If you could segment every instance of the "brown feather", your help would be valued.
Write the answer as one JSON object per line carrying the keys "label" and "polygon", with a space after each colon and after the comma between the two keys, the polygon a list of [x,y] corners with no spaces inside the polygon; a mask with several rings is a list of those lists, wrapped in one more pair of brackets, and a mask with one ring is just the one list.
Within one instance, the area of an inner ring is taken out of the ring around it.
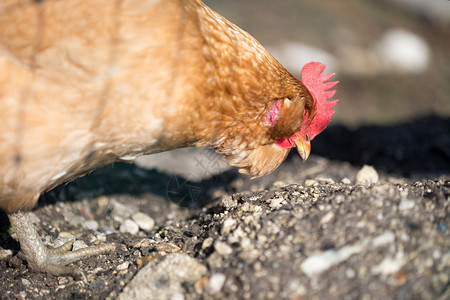
{"label": "brown feather", "polygon": [[[131,160],[137,156],[188,146],[212,147],[225,156],[231,164],[254,176],[260,176],[274,170],[286,157],[288,150],[276,148],[273,144],[278,138],[291,136],[302,124],[304,107],[313,112],[311,96],[302,83],[288,73],[255,39],[208,8],[199,1],[184,1],[166,0],[156,1],[64,0],[28,1],[0,0],[0,127],[0,208],[10,211],[33,208],[40,194],[62,183],[76,178],[92,170],[118,160]],[[286,98],[291,100],[290,107],[283,110],[278,124],[272,128],[263,124],[264,115],[273,101]]]}

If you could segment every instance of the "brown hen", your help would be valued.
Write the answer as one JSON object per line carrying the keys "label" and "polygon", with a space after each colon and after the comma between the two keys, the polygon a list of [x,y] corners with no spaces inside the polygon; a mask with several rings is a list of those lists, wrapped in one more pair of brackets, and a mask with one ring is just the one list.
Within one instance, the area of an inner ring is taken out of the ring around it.
{"label": "brown hen", "polygon": [[45,248],[25,212],[34,207],[40,195],[60,184],[74,179],[100,167],[118,160],[131,161],[139,156],[189,146],[214,148],[226,158],[230,165],[256,177],[272,172],[285,158],[295,144],[305,160],[309,154],[309,141],[327,125],[331,118],[334,101],[325,101],[335,93],[327,92],[335,83],[326,82],[331,76],[320,75],[325,66],[317,63],[306,65],[303,76],[310,81],[303,83],[292,76],[251,36],[210,9],[200,1],[150,0],[109,1],[59,0],[0,0],[0,208],[6,210],[20,242],[23,254],[31,268],[57,275],[80,272],[64,265],[79,258],[112,250],[114,245],[104,245],[69,253],[70,243],[57,251]]}

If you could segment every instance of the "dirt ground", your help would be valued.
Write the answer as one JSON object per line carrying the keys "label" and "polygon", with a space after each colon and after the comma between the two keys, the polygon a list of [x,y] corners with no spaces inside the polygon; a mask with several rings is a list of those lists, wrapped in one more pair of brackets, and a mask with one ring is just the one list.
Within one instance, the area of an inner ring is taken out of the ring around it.
{"label": "dirt ground", "polygon": [[[388,24],[407,25],[425,34],[428,40],[435,42],[436,68],[423,75],[359,78],[348,74],[339,78],[343,87],[339,95],[341,102],[334,123],[313,141],[311,157],[303,163],[295,152],[274,173],[254,181],[232,169],[217,173],[218,158],[207,152],[193,150],[176,163],[182,171],[154,169],[119,163],[103,168],[43,195],[32,216],[43,240],[50,246],[74,237],[81,246],[110,242],[118,245],[114,253],[93,257],[74,264],[85,273],[87,281],[30,272],[25,262],[11,258],[20,249],[5,215],[0,216],[0,248],[0,276],[0,299],[325,299],[450,299],[450,103],[448,99],[450,71],[443,66],[449,60],[441,53],[448,53],[447,28],[400,10],[381,16],[382,7],[373,8],[373,1],[346,1],[356,9],[360,3],[371,6],[374,20],[383,21],[381,28]],[[255,16],[248,14],[248,3],[233,17],[260,40],[273,43],[273,35],[284,30],[275,26],[258,32]],[[194,171],[184,167],[184,160],[194,161],[200,158],[207,162],[195,166],[202,176],[191,177]],[[211,1],[222,14],[235,10],[236,1],[231,1],[228,9],[223,3]],[[329,13],[327,5],[319,5],[312,10],[321,16],[340,16]],[[333,7],[350,26],[355,16],[348,17],[347,11]],[[146,215],[147,224],[135,229],[137,215]],[[168,164],[172,157],[159,160],[159,165]],[[267,14],[264,20],[271,24],[273,15]],[[317,39],[316,45],[328,45],[324,40]],[[305,39],[313,39],[317,36],[307,32]],[[293,33],[288,33],[285,38],[299,38]],[[288,18],[277,25],[290,24]],[[311,10],[313,2],[304,1]],[[267,37],[262,31],[274,31]],[[373,169],[362,167],[369,164]]]}
{"label": "dirt ground", "polygon": [[[87,275],[88,283],[70,278],[30,272],[25,264],[14,265],[8,260],[1,261],[0,286],[3,299],[116,299],[146,262],[151,262],[150,274],[156,272],[158,266],[173,255],[182,255],[174,273],[196,270],[185,259],[193,258],[201,271],[181,280],[168,271],[138,287],[132,285],[132,290],[148,289],[152,299],[179,299],[180,295],[185,299],[324,299],[331,298],[354,299],[449,299],[450,267],[450,119],[430,118],[392,127],[365,127],[353,132],[337,125],[329,129],[329,135],[324,135],[315,148],[320,153],[331,148],[330,158],[313,155],[305,164],[294,154],[273,174],[257,180],[250,180],[233,170],[199,182],[191,182],[182,177],[141,168],[134,165],[120,164],[104,168],[44,195],[34,214],[43,239],[49,242],[58,237],[71,235],[89,245],[107,241],[122,245],[115,253],[91,258],[77,264]],[[141,230],[134,234],[120,232],[120,226],[135,212],[142,212],[153,218],[156,224],[150,231]],[[3,216],[0,246],[17,251],[19,247],[7,232],[8,224]],[[372,164],[379,174],[365,174],[370,185],[362,179],[355,181],[362,164]],[[335,144],[331,137],[337,132],[343,132],[349,143]],[[94,220],[99,223],[96,230],[87,229],[86,223]],[[401,157],[391,153],[402,145],[405,149]],[[390,138],[377,139],[385,130]],[[424,129],[436,134],[421,135]],[[346,160],[347,156],[361,158],[357,160]],[[131,293],[121,299],[133,298]]]}

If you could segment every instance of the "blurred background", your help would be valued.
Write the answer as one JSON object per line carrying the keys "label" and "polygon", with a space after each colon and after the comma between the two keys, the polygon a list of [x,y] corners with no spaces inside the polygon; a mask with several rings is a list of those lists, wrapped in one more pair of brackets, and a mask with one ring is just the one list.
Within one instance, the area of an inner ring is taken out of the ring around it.
{"label": "blurred background", "polygon": [[205,3],[231,21],[250,33],[264,46],[296,77],[305,63],[315,60],[325,63],[328,67],[327,71],[336,73],[339,81],[337,97],[342,101],[335,108],[337,112],[332,122],[354,127],[364,124],[376,124],[389,125],[429,115],[450,116],[450,2],[445,0],[347,0],[343,1],[327,0],[285,0],[281,1],[263,0],[226,0],[206,0]]}

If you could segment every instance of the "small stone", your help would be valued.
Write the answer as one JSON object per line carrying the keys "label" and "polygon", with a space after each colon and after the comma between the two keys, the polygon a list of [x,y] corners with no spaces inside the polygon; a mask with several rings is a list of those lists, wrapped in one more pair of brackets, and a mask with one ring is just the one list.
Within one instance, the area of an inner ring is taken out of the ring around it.
{"label": "small stone", "polygon": [[263,210],[261,206],[259,205],[254,205],[247,202],[241,206],[241,211],[244,212],[248,212],[257,213],[262,211]]}
{"label": "small stone", "polygon": [[352,269],[351,268],[347,268],[345,271],[346,277],[350,279],[354,278],[356,276],[356,272]]}
{"label": "small stone", "polygon": [[153,240],[146,238],[143,239],[133,245],[133,248],[140,248],[147,247],[151,246],[154,242]]}
{"label": "small stone", "polygon": [[230,219],[226,219],[223,223],[221,231],[222,235],[228,235],[232,230],[235,226],[236,222],[234,219],[228,218]]}
{"label": "small stone", "polygon": [[214,241],[215,240],[211,237],[209,237],[205,239],[202,244],[202,248],[203,250],[208,248],[211,247]]}
{"label": "small stone", "polygon": [[398,272],[402,268],[405,263],[403,256],[404,256],[402,252],[398,252],[395,258],[388,257],[384,258],[380,264],[372,268],[372,273],[375,274],[389,275]]}
{"label": "small stone", "polygon": [[129,261],[125,261],[125,262],[117,266],[116,268],[118,271],[127,270],[130,264],[130,262]]}
{"label": "small stone", "polygon": [[68,242],[73,241],[75,240],[75,236],[67,232],[63,232],[65,231],[62,232],[61,231],[56,239],[54,239],[52,247],[55,248],[59,247],[63,245]]}
{"label": "small stone", "polygon": [[128,219],[124,221],[124,223],[120,226],[119,230],[121,233],[125,233],[136,234],[139,232],[139,226],[133,221],[129,219]]}
{"label": "small stone", "polygon": [[112,216],[113,220],[117,221],[118,222],[122,222],[138,211],[138,207],[136,205],[130,204],[125,205],[118,202],[114,202],[112,211],[110,215]]}
{"label": "small stone", "polygon": [[333,212],[329,212],[325,214],[320,220],[320,224],[322,225],[330,222],[334,217],[334,213]]}
{"label": "small stone", "polygon": [[412,209],[415,205],[415,202],[411,200],[405,199],[403,201],[402,199],[398,207],[400,211],[408,210]]}
{"label": "small stone", "polygon": [[170,300],[183,300],[185,299],[184,295],[178,292],[176,292],[172,294],[170,298]]}
{"label": "small stone", "polygon": [[233,249],[228,245],[225,243],[220,241],[216,241],[214,244],[214,247],[217,253],[223,256],[232,254],[233,253]]}
{"label": "small stone", "polygon": [[23,285],[26,286],[30,286],[31,284],[32,283],[28,280],[24,278],[21,279]]}
{"label": "small stone", "polygon": [[235,208],[237,205],[237,201],[231,197],[224,197],[222,201],[223,205],[227,208]]}
{"label": "small stone", "polygon": [[164,243],[157,244],[155,247],[156,250],[168,253],[175,253],[180,251],[181,250],[180,247],[172,243],[168,242],[162,242]]}
{"label": "small stone", "polygon": [[305,181],[305,186],[311,186],[318,185],[318,181],[312,179],[308,179],[306,180]]}
{"label": "small stone", "polygon": [[13,253],[14,254],[12,250],[6,249],[1,249],[0,247],[0,261],[4,260],[8,260],[9,258],[13,257]]}
{"label": "small stone", "polygon": [[141,268],[131,281],[127,283],[119,296],[113,298],[118,300],[133,299],[183,299],[186,292],[186,288],[193,288],[194,284],[207,273],[207,268],[195,259],[186,254],[175,253],[171,253],[166,255],[164,259],[153,259],[148,264]]}
{"label": "small stone", "polygon": [[73,244],[72,249],[74,251],[88,247],[88,246],[84,241],[80,240],[75,240]]}
{"label": "small stone", "polygon": [[379,176],[377,172],[372,166],[364,165],[361,170],[357,173],[355,183],[356,181],[356,184],[364,185],[368,185],[377,183],[379,179]]}
{"label": "small stone", "polygon": [[146,214],[145,214],[141,212],[137,212],[132,215],[132,218],[141,229],[147,231],[151,231],[153,228],[155,224],[155,220]]}
{"label": "small stone", "polygon": [[321,177],[316,179],[322,184],[334,184],[335,182],[332,178],[326,177]]}
{"label": "small stone", "polygon": [[376,237],[372,239],[372,245],[373,247],[377,247],[393,243],[395,240],[395,234],[391,231],[386,231],[385,233],[381,234]]}
{"label": "small stone", "polygon": [[272,210],[277,209],[278,209],[283,205],[281,204],[284,200],[283,197],[281,197],[279,198],[271,199],[271,200],[269,205]]}
{"label": "small stone", "polygon": [[346,177],[347,178],[344,178],[340,181],[344,184],[349,185],[351,184],[351,180],[350,179]]}
{"label": "small stone", "polygon": [[91,221],[86,221],[83,223],[83,227],[90,230],[94,230],[94,231],[98,230],[99,226],[98,222],[94,220],[89,220]]}
{"label": "small stone", "polygon": [[60,277],[58,281],[58,286],[60,286],[68,284],[70,281],[71,280],[67,277]]}
{"label": "small stone", "polygon": [[214,273],[210,278],[208,286],[208,290],[213,294],[220,292],[225,282],[226,278],[226,276],[222,273]]}

